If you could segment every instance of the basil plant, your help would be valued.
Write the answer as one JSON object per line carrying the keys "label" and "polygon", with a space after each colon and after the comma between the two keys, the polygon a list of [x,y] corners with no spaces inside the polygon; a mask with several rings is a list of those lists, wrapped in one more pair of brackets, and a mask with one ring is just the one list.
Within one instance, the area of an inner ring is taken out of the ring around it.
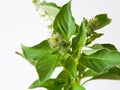
{"label": "basil plant", "polygon": [[[114,45],[108,43],[100,44],[101,43],[93,44],[92,42],[103,35],[103,33],[98,33],[97,30],[99,30],[109,24],[110,24],[111,20],[112,19],[108,18],[107,14],[99,14],[89,20],[85,18],[83,18],[82,22],[78,24],[77,22],[76,24],[74,17],[72,16],[71,7],[72,1],[70,1],[62,6],[58,6],[56,3],[52,2],[48,2],[44,0],[33,0],[34,5],[35,5],[37,10],[40,14],[41,17],[48,17],[48,18],[51,22],[52,23],[48,26],[51,31],[51,37],[45,40],[34,46],[28,47],[24,45],[21,46],[22,50],[22,53],[17,52],[17,55],[18,54],[24,58],[34,66],[38,74],[38,79],[33,82],[30,86],[30,89],[42,87],[46,88],[48,90],[87,90],[84,88],[84,84],[91,80],[100,79],[106,79],[119,80],[120,78],[120,53]],[[62,67],[63,69],[59,73],[57,77],[53,78],[51,78],[51,76],[54,71],[56,67]],[[84,82],[80,82],[85,78],[88,78],[86,77],[91,77]]]}

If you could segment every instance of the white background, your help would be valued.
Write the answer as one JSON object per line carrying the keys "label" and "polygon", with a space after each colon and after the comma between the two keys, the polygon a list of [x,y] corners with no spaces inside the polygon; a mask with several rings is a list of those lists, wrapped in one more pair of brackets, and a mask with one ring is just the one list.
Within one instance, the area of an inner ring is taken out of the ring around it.
{"label": "white background", "polygon": [[[22,58],[18,56],[13,52],[17,51],[21,51],[20,47],[20,43],[28,46],[35,45],[49,36],[50,36],[49,32],[46,27],[46,23],[42,20],[40,20],[40,19],[37,12],[36,13],[34,5],[31,2],[31,0],[0,0],[0,90],[27,90],[28,86],[36,79],[37,79],[37,75],[35,70],[33,66],[32,66],[26,61]],[[105,33],[105,35],[99,39],[94,42],[103,43],[105,42],[114,44],[120,51],[120,34],[119,36],[120,30],[120,22],[119,24],[120,18],[120,9],[119,11],[120,5],[120,1],[118,0],[73,0],[72,9],[73,15],[77,18],[75,18],[77,23],[80,23],[83,17],[89,18],[93,17],[97,14],[104,13],[108,13],[108,17],[112,18],[112,23],[101,30],[101,32]],[[100,81],[94,81],[88,82],[85,86],[87,90],[120,90],[120,81],[102,80],[98,80]],[[62,4],[65,3],[61,1],[68,1],[66,0],[53,0],[59,3],[57,4]],[[44,90],[42,89],[34,89],[37,90]]]}

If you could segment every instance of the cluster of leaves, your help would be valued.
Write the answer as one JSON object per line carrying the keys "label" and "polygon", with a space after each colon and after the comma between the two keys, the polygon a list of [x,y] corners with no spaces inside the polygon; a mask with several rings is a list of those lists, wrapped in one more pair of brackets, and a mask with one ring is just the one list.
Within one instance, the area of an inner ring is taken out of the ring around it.
{"label": "cluster of leaves", "polygon": [[[71,8],[71,1],[65,4],[61,7],[58,6],[54,3],[49,2],[45,2],[45,1],[41,2],[38,0],[32,0],[35,2],[33,3],[37,5],[37,8],[42,8],[46,14],[47,15],[53,18],[52,29],[53,31],[51,37],[32,47],[29,47],[22,45],[22,49],[23,53],[22,54],[18,53],[19,54],[26,59],[33,65],[34,65],[38,74],[39,78],[39,79],[35,81],[30,85],[29,89],[40,87],[44,87],[48,89],[49,90],[85,90],[82,83],[81,82],[82,79],[88,77],[93,77],[89,80],[100,79],[120,79],[120,52],[116,49],[114,45],[110,44],[95,44],[91,46],[91,42],[104,34],[102,34],[95,31],[98,30],[109,24],[112,20],[107,17],[107,14],[101,14],[97,15],[93,18],[90,20],[88,20],[84,18],[80,25],[76,24],[76,23],[72,15]],[[56,69],[58,67],[63,67],[63,69],[56,78],[50,78],[50,77],[54,71],[55,67]],[[85,47],[89,49],[86,50],[82,49]]]}

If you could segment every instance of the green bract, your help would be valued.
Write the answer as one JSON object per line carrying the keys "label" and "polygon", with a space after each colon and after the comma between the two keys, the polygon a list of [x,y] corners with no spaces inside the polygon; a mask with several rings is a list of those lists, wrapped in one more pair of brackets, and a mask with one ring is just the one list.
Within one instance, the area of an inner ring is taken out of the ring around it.
{"label": "green bract", "polygon": [[[113,44],[100,44],[98,43],[93,45],[90,43],[104,34],[96,32],[97,30],[102,28],[107,25],[111,22],[111,18],[108,18],[107,14],[100,14],[96,15],[93,19],[88,20],[84,18],[81,24],[76,24],[76,23],[73,16],[72,17],[71,6],[71,1],[67,3],[60,7],[55,4],[56,3],[37,0],[33,0],[33,2],[36,6],[38,10],[41,9],[44,11],[44,15],[49,17],[53,20],[51,23],[52,32],[51,37],[46,40],[44,40],[35,46],[29,47],[22,45],[22,53],[17,52],[17,54],[21,55],[23,57],[27,60],[35,67],[39,77],[31,84],[29,88],[31,89],[40,87],[44,87],[49,90],[86,90],[83,85],[83,84],[87,82],[81,83],[82,78],[91,77],[88,81],[90,80],[99,79],[105,79],[120,80],[120,53]],[[61,67],[64,69],[60,72],[59,72],[58,76],[54,78],[51,78],[52,73],[53,73],[55,68],[58,68],[56,67]],[[83,49],[83,48],[87,48],[88,49]]]}

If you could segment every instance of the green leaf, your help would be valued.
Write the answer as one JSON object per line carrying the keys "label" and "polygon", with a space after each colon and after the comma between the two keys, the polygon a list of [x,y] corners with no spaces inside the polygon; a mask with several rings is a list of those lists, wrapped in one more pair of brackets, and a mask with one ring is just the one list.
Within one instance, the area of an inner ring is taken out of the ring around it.
{"label": "green leaf", "polygon": [[61,54],[45,54],[47,55],[39,59],[38,60],[38,61],[35,67],[36,67],[37,73],[38,71],[39,78],[41,83],[49,79],[49,78],[53,72],[59,61],[61,56],[59,55]]}
{"label": "green leaf", "polygon": [[73,83],[70,89],[71,90],[85,90],[85,88],[79,85],[81,84],[77,83]]}
{"label": "green leaf", "polygon": [[72,57],[68,57],[68,59],[66,61],[64,66],[69,73],[74,77],[76,77],[77,69],[76,71],[77,65],[76,67],[75,61]]}
{"label": "green leaf", "polygon": [[89,81],[97,79],[105,79],[116,80],[120,80],[120,67],[118,66],[116,67],[114,67],[104,71],[105,72],[98,73],[90,69],[89,69],[83,73],[83,77],[91,77],[91,76],[93,77],[89,79],[82,84],[82,85],[88,82]]}
{"label": "green leaf", "polygon": [[70,86],[68,85],[66,86],[65,86],[63,90],[70,90]]}
{"label": "green leaf", "polygon": [[61,8],[54,21],[53,27],[54,27],[55,32],[59,33],[65,40],[71,39],[69,38],[75,33],[76,27],[74,20],[72,16],[72,14],[70,8],[71,2],[70,2],[66,4]]}
{"label": "green leaf", "polygon": [[117,51],[117,49],[114,45],[110,44],[95,44],[90,48],[95,49],[107,49],[113,51]]}
{"label": "green leaf", "polygon": [[57,78],[55,79],[50,79],[44,82],[45,83],[40,83],[40,80],[39,79],[35,81],[30,85],[29,89],[37,88],[40,87],[44,87],[48,89],[49,90],[61,90],[66,84],[66,82],[61,79]]}
{"label": "green leaf", "polygon": [[98,15],[97,15],[92,19],[88,22],[88,28],[93,31],[94,30],[96,30],[102,28],[107,25],[111,22],[111,18],[110,20],[107,16],[107,14],[100,14]]}
{"label": "green leaf", "polygon": [[66,84],[65,81],[62,80],[57,78],[58,79],[50,79],[46,81],[46,82],[41,85],[41,87],[45,87],[46,88],[49,90],[61,90],[65,85]]}
{"label": "green leaf", "polygon": [[67,84],[69,80],[69,84],[70,83],[72,76],[67,70],[64,70],[62,71],[61,72],[58,76],[57,78],[61,79],[65,81],[66,81]]}
{"label": "green leaf", "polygon": [[102,49],[93,49],[91,50],[83,50],[83,53],[86,55],[90,55]]}
{"label": "green leaf", "polygon": [[58,76],[57,78],[61,79],[66,82],[66,85],[64,86],[64,90],[69,90],[70,88],[70,86],[72,82],[74,79],[72,75],[66,70],[63,70]]}
{"label": "green leaf", "polygon": [[113,67],[120,64],[120,53],[116,51],[112,51],[104,49],[103,49],[101,50],[100,50],[92,54],[88,55],[82,54],[80,61],[80,63],[87,67],[92,69],[94,71],[99,73],[104,71],[105,69]]}
{"label": "green leaf", "polygon": [[120,67],[114,67],[104,73],[99,75],[95,75],[92,79],[109,79],[116,80],[120,80]]}
{"label": "green leaf", "polygon": [[48,41],[49,40],[46,40],[44,41],[39,44],[32,47],[27,47],[23,45],[22,44],[23,55],[28,61],[34,64],[35,61],[32,60],[37,60],[42,57],[45,56],[47,55],[45,54],[49,54],[55,52],[56,50],[52,48],[51,47]]}
{"label": "green leaf", "polygon": [[100,73],[98,73],[90,69],[86,70],[88,71],[83,72],[83,77],[87,77],[100,75]]}
{"label": "green leaf", "polygon": [[71,85],[74,79],[72,75],[71,76],[71,72],[70,74],[65,68],[58,76],[57,78],[61,79],[66,82],[66,85],[64,86],[64,90],[70,90]]}
{"label": "green leaf", "polygon": [[56,17],[56,16],[58,13],[60,9],[60,7],[58,7],[55,3],[51,2],[50,3],[46,2],[42,2],[41,4],[40,2],[40,8],[42,8],[45,12],[47,14],[51,16]]}
{"label": "green leaf", "polygon": [[79,52],[82,48],[84,46],[87,35],[86,32],[86,28],[84,20],[81,25],[80,30],[76,36],[76,38],[75,36],[72,40],[72,49],[73,53],[74,53],[78,52],[79,54]]}
{"label": "green leaf", "polygon": [[114,45],[110,44],[95,44],[89,48],[92,50],[85,50],[84,51],[83,50],[84,54],[89,55],[94,53],[100,50],[105,49],[112,51],[118,51],[116,47]]}
{"label": "green leaf", "polygon": [[100,33],[93,32],[93,34],[87,39],[86,44],[87,46],[89,44],[96,39],[102,36],[104,34]]}
{"label": "green leaf", "polygon": [[41,84],[39,79],[37,80],[35,80],[29,87],[29,89],[31,89],[35,88],[40,87]]}

